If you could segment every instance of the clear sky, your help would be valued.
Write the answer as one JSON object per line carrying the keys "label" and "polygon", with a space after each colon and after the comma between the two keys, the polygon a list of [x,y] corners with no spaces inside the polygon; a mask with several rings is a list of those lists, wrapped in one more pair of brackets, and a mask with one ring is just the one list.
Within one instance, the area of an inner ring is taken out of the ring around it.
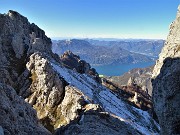
{"label": "clear sky", "polygon": [[178,5],[180,2],[180,0],[0,0],[0,13],[7,13],[9,9],[17,11],[28,18],[30,22],[36,24],[45,31],[47,36],[52,37],[78,37],[89,38],[93,37],[118,38],[144,38],[153,39],[157,38],[166,39],[167,35],[169,31],[169,26],[171,22],[175,19],[176,14]]}

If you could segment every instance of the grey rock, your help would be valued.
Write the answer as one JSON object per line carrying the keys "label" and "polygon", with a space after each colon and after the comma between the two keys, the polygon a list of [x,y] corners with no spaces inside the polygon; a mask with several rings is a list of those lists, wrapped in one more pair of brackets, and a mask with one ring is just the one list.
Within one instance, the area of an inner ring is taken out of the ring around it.
{"label": "grey rock", "polygon": [[[39,93],[33,93],[34,88],[30,88],[32,82],[32,78],[29,78],[32,72],[31,69],[26,68],[26,64],[31,54],[35,52],[41,52],[49,58],[54,58],[54,61],[58,61],[57,56],[52,53],[51,48],[51,39],[46,36],[44,31],[34,24],[30,24],[27,18],[19,14],[18,12],[10,10],[7,14],[0,14],[0,28],[1,26],[0,33],[0,83],[8,85],[14,88],[17,92],[15,96],[19,95],[25,98],[32,94],[29,102],[33,105],[37,101],[36,97]],[[29,111],[30,117],[27,113],[27,118],[25,122],[21,123],[25,125],[30,126],[30,129],[21,127],[17,127],[20,122],[12,124],[11,120],[7,121],[8,126],[13,125],[16,130],[21,133],[22,132],[18,130],[29,130],[28,133],[33,129],[33,121],[38,121],[35,111],[29,105]],[[51,85],[57,85],[55,86],[50,86],[52,90],[48,99],[48,105],[52,106],[56,104],[62,100],[58,96],[62,94],[61,88],[60,90],[58,86],[61,85],[61,81],[57,82],[53,82],[53,84],[51,80]],[[11,131],[10,127],[4,128],[3,126],[5,134],[11,134],[16,132]],[[17,106],[13,111],[9,117],[17,117],[12,114],[16,111],[19,111]],[[46,134],[46,132],[50,134],[47,130],[42,128],[42,132],[37,133],[38,134],[42,134],[40,133]],[[38,75],[41,74],[45,70],[39,71],[37,68]],[[1,121],[3,122],[7,119],[5,117],[1,117]],[[47,64],[46,62],[42,57],[42,63]],[[26,104],[22,104],[22,109],[26,107]],[[19,104],[13,99],[12,98],[12,102]],[[38,124],[34,123],[34,126],[38,126]],[[58,74],[56,76],[52,76],[58,78]],[[22,119],[18,116],[17,119]],[[34,111],[31,114],[30,111]],[[35,130],[34,135],[36,132],[36,127]],[[45,85],[43,88],[45,89]],[[30,115],[33,114],[33,116]]]}
{"label": "grey rock", "polygon": [[[50,117],[54,117],[52,113],[54,108],[55,108],[60,104],[64,97],[65,89],[65,81],[63,81],[63,78],[59,76],[59,74],[55,71],[53,69],[51,65],[47,59],[43,57],[44,56],[40,53],[35,53],[30,56],[29,62],[26,64],[27,70],[26,69],[23,75],[24,75],[26,82],[30,78],[30,83],[24,83],[24,87],[23,85],[21,90],[20,88],[19,95],[20,95],[25,98],[26,102],[27,102],[32,105],[35,110],[36,108],[38,118],[40,119],[42,123],[46,122],[48,118],[49,121],[48,125],[49,124],[53,118],[49,118]],[[27,88],[26,84],[27,85],[30,84]],[[48,130],[52,131],[52,128]],[[30,76],[28,79],[27,76]]]}
{"label": "grey rock", "polygon": [[[49,54],[49,56],[55,57],[52,52],[51,49],[51,40],[46,36],[44,31],[34,24],[29,23],[27,18],[14,11],[10,10],[7,14],[0,14],[0,28],[1,26],[0,33],[0,58],[1,56],[0,63],[0,72],[2,72],[2,74],[0,74],[1,80],[0,78],[0,82],[5,83],[14,87],[18,86],[19,85],[15,83],[18,77],[23,71],[25,68],[26,61],[28,57],[28,56],[37,51]],[[29,36],[33,33],[35,37]],[[35,42],[31,42],[33,37]]]}
{"label": "grey rock", "polygon": [[153,97],[154,109],[159,121],[161,128],[161,134],[164,135],[175,135],[180,134],[180,85],[179,87],[180,81],[180,58],[179,60],[180,54],[180,37],[179,39],[180,33],[180,7],[179,5],[177,15],[175,20],[171,25],[169,34],[165,44],[161,52],[154,68],[153,74],[153,78],[152,82],[153,86]]}
{"label": "grey rock", "polygon": [[0,125],[0,135],[4,135],[4,132],[2,127]]}
{"label": "grey rock", "polygon": [[62,62],[65,67],[73,70],[79,72],[77,73],[85,74],[83,73],[91,75],[93,78],[99,82],[100,82],[99,74],[98,74],[94,68],[91,68],[90,64],[85,61],[86,60],[81,60],[79,56],[74,54],[70,51],[66,51],[60,58]]}
{"label": "grey rock", "polygon": [[[137,130],[130,127],[125,123],[121,121],[117,118],[115,118],[112,114],[108,114],[107,112],[100,111],[98,106],[94,108],[94,106],[95,105],[89,105],[87,110],[85,112],[81,117],[80,121],[77,123],[73,123],[64,127],[62,127],[56,131],[55,135],[85,135],[83,134],[90,135],[117,135],[121,134],[124,135],[128,135],[132,134],[141,135],[141,133],[137,131]],[[93,108],[89,108],[92,106]]]}
{"label": "grey rock", "polygon": [[[70,124],[75,124],[80,123],[78,124],[84,123],[83,118],[84,117],[85,119],[85,115],[82,115],[86,112],[86,108],[90,103],[91,108],[99,108],[94,106],[97,106],[91,104],[97,104],[101,107],[100,111],[112,114],[112,117],[119,119],[122,122],[128,124],[129,128],[132,129],[139,130],[137,131],[141,134],[148,134],[146,135],[154,134],[158,134],[159,130],[158,125],[147,112],[135,108],[130,105],[121,98],[123,97],[118,97],[115,93],[104,87],[100,84],[87,75],[85,74],[80,74],[71,70],[59,66],[55,64],[52,64],[55,70],[59,72],[64,78],[66,81],[70,83],[71,90],[76,90],[77,94],[82,97],[81,101],[83,101],[80,105],[82,109],[79,108],[77,111],[79,115],[76,120],[71,120]],[[91,119],[92,124],[92,128],[96,131],[97,126],[94,124],[98,121],[96,121],[96,117],[94,117],[93,122]],[[70,130],[69,134],[73,133],[73,129]],[[107,119],[106,124],[108,125],[109,121]],[[118,129],[117,133],[121,133],[120,129],[119,131]],[[84,130],[81,134],[86,133]],[[93,134],[95,132],[92,130]],[[134,134],[130,132],[129,134]],[[77,102],[77,98],[75,101]],[[74,98],[70,98],[73,99],[74,101]],[[62,126],[61,125],[60,130]],[[73,109],[68,109],[71,110]],[[73,85],[73,89],[72,88]]]}
{"label": "grey rock", "polygon": [[[20,135],[29,134],[35,134],[35,135],[39,134],[50,135],[50,132],[41,125],[38,120],[37,117],[35,110],[31,108],[31,106],[25,102],[23,98],[22,98],[17,95],[15,90],[11,87],[0,83],[0,125],[2,126],[5,135],[9,135],[16,134]],[[1,131],[0,134],[3,133],[2,129]]]}
{"label": "grey rock", "polygon": [[171,135],[180,134],[180,123],[179,125],[180,119],[180,85],[179,87],[180,80],[179,75],[180,77],[180,68],[176,65],[180,65],[180,59],[178,58],[166,58],[162,67],[161,68],[160,74],[153,80],[153,95],[154,109],[158,117],[159,122],[161,127],[161,133],[162,135],[166,134],[167,135]]}
{"label": "grey rock", "polygon": [[144,91],[146,91],[151,97],[152,93],[152,86],[151,79],[154,66],[150,66],[152,67],[142,68],[136,68],[131,70],[127,72],[121,76],[118,76],[106,77],[107,79],[119,86],[124,86],[132,84],[130,83],[136,84],[141,87],[142,87]]}
{"label": "grey rock", "polygon": [[[9,11],[9,14],[0,14],[0,25],[2,29],[0,29],[0,57],[0,70],[1,68],[0,80],[3,84],[0,87],[0,124],[3,128],[5,134],[46,134],[44,135],[52,133],[58,128],[76,125],[80,125],[79,129],[83,131],[84,134],[88,133],[95,134],[95,131],[99,134],[105,130],[108,134],[112,133],[117,134],[121,133],[128,134],[142,134],[144,133],[149,134],[158,133],[158,126],[156,122],[152,120],[148,113],[133,107],[124,102],[114,94],[93,79],[92,76],[85,74],[89,69],[89,65],[82,61],[80,61],[81,66],[85,68],[84,73],[82,74],[64,67],[60,61],[58,56],[53,54],[51,50],[51,40],[46,36],[44,31],[34,24],[30,24],[26,18],[14,11]],[[74,127],[66,131],[70,133],[70,134],[74,132]],[[102,127],[98,130],[95,129],[99,126]],[[117,123],[115,126],[112,124]]]}

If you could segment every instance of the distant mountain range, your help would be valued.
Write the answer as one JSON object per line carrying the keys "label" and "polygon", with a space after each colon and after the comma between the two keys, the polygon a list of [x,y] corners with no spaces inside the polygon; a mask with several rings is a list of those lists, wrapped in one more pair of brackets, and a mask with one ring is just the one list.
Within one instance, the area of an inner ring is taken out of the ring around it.
{"label": "distant mountain range", "polygon": [[[102,65],[117,64],[132,63],[147,62],[152,61],[152,58],[148,57],[150,56],[143,55],[138,52],[138,53],[128,51],[130,46],[126,47],[127,49],[122,48],[124,44],[124,48],[125,48],[126,43],[128,46],[132,41],[130,42],[129,40],[129,44],[124,41],[108,41],[91,40],[87,39],[83,40],[75,39],[71,39],[73,40],[65,40],[53,41],[53,44],[52,48],[53,52],[57,53],[58,55],[62,55],[65,51],[69,50],[75,54],[80,56],[82,60],[83,59],[85,60],[89,63],[93,65]],[[157,45],[162,46],[161,44],[163,44],[163,40],[160,45],[160,43]],[[153,41],[149,41],[149,45],[151,42]],[[125,43],[121,45],[121,42]],[[140,44],[139,42],[138,46]]]}
{"label": "distant mountain range", "polygon": [[86,41],[87,41],[91,44],[97,46],[110,46],[114,47],[117,46],[122,48],[131,52],[133,52],[145,55],[152,57],[158,57],[159,54],[163,46],[165,41],[163,40],[146,40],[148,39],[140,40],[141,39],[134,40],[136,39],[129,40],[131,39],[123,40],[110,41],[100,40],[86,39]]}

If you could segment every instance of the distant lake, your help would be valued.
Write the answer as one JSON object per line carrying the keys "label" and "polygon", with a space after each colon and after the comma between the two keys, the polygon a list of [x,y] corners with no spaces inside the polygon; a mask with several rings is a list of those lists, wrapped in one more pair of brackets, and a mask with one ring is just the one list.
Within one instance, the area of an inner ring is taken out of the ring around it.
{"label": "distant lake", "polygon": [[96,69],[97,72],[101,75],[114,76],[118,76],[122,75],[126,72],[127,72],[132,69],[135,68],[142,68],[154,65],[156,63],[154,62],[142,62],[144,63],[129,64],[123,64],[113,65],[97,66],[91,66]]}

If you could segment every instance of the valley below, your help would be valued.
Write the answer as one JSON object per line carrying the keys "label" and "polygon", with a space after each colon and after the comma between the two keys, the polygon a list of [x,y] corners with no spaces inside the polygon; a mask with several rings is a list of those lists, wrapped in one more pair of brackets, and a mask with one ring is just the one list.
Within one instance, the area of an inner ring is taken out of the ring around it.
{"label": "valley below", "polygon": [[16,11],[10,10],[4,14],[0,14],[0,113],[0,135],[121,135],[176,135],[180,134],[180,76],[180,42],[179,38],[180,32],[180,5],[175,20],[170,26],[170,31],[166,43],[164,40],[130,39],[76,39],[51,40],[45,33],[46,32],[33,23],[30,23],[28,19]]}
{"label": "valley below", "polygon": [[130,64],[145,63],[152,62],[156,60],[160,51],[163,46],[164,41],[162,40],[135,40],[111,41],[105,41],[89,39],[67,39],[65,40],[53,41],[52,49],[55,54],[61,55],[66,51],[68,50],[79,56],[80,56],[80,58],[86,61],[92,65],[93,66],[116,65],[125,64]]}

